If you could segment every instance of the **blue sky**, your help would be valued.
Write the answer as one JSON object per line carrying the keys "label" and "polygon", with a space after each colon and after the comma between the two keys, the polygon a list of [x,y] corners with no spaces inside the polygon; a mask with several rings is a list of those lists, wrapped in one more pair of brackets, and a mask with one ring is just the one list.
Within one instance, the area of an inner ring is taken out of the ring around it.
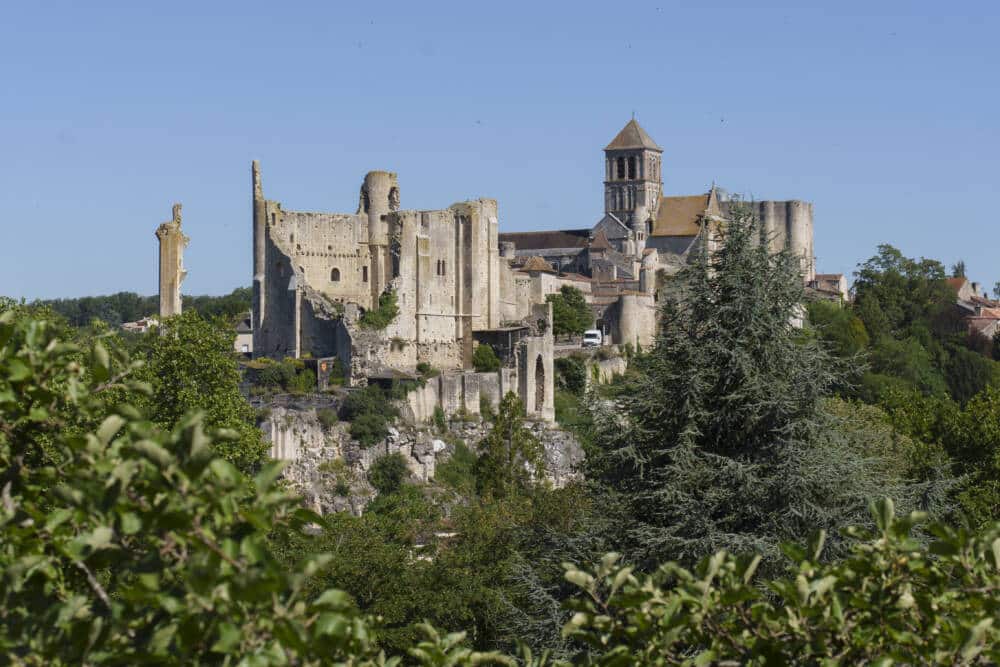
{"label": "blue sky", "polygon": [[0,294],[42,298],[130,291],[156,293],[155,226],[169,217],[172,202],[183,202],[188,247],[186,293],[224,293],[251,281],[250,160],[261,159],[265,194],[292,209],[354,212],[362,176],[373,168],[399,172],[403,208],[440,208],[463,199],[487,195],[499,200],[503,231],[589,226],[602,214],[602,149],[633,113],[664,151],[664,181],[667,194],[702,193],[713,183],[760,198],[814,201],[819,270],[848,273],[885,241],[911,255],[966,262],[972,277],[990,286],[1000,278],[1000,226],[994,209],[1000,176],[1000,3],[983,1],[693,2],[368,2],[7,2],[0,11]]}

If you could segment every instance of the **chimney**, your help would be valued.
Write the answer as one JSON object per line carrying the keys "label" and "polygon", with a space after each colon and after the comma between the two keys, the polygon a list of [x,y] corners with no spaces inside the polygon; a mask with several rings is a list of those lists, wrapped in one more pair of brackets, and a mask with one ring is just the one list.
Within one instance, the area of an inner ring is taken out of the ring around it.
{"label": "chimney", "polygon": [[981,286],[979,282],[971,282],[971,289],[973,293],[977,296],[983,294],[980,289]]}

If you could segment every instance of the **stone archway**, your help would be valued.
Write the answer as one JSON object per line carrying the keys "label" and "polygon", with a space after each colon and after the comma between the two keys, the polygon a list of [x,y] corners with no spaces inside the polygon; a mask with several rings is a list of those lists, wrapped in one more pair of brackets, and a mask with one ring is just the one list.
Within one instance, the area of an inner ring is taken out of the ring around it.
{"label": "stone archway", "polygon": [[535,371],[535,403],[534,408],[536,412],[542,412],[545,405],[545,373],[543,359],[541,355],[536,358]]}

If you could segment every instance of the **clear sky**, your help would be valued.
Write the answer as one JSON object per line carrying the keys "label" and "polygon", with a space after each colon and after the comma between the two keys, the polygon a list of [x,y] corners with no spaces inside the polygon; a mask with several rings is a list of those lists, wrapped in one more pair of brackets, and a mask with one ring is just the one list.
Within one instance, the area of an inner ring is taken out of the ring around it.
{"label": "clear sky", "polygon": [[261,159],[265,194],[290,209],[354,212],[364,172],[377,168],[399,172],[403,208],[439,208],[481,195],[499,199],[502,231],[590,226],[602,214],[602,149],[633,114],[663,149],[666,194],[704,193],[712,183],[762,199],[804,199],[815,203],[815,244],[820,271],[849,273],[885,241],[914,256],[966,261],[971,277],[990,286],[1000,278],[1000,225],[996,212],[1000,167],[1000,4],[994,0],[935,2],[916,0],[613,2],[250,2],[4,1],[0,15],[0,294],[30,298],[156,291],[155,225],[169,218],[172,202],[183,202],[187,249],[185,294],[219,294],[251,282],[250,160]]}

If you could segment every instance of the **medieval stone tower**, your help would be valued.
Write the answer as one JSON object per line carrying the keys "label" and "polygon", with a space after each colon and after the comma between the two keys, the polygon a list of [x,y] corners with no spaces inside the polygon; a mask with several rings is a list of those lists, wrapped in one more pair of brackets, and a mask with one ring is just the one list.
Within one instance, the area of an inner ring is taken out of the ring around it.
{"label": "medieval stone tower", "polygon": [[613,215],[634,233],[635,256],[640,257],[645,246],[645,242],[652,228],[652,221],[656,220],[662,189],[661,166],[662,150],[633,117],[604,150],[606,159],[605,192],[605,213]]}
{"label": "medieval stone tower", "polygon": [[181,227],[181,203],[173,204],[171,221],[162,223],[155,232],[159,245],[159,316],[163,318],[181,314],[182,310],[181,285],[186,275],[183,265],[183,251],[190,239],[183,234]]}

